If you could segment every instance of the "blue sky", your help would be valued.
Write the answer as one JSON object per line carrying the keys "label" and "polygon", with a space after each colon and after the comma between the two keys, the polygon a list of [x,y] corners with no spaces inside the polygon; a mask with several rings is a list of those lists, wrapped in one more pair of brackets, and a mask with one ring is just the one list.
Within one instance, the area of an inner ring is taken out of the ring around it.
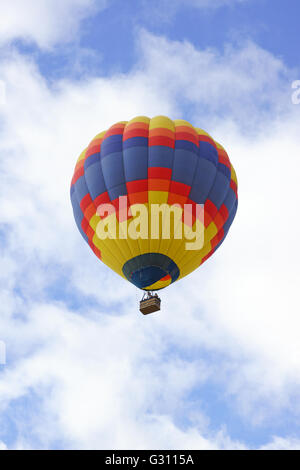
{"label": "blue sky", "polygon": [[[215,8],[202,9],[195,12],[195,5],[191,2],[179,2],[177,7],[172,6],[165,1],[159,2],[139,2],[139,9],[134,2],[126,2],[118,0],[111,0],[105,9],[83,20],[81,34],[74,38],[64,49],[60,46],[49,52],[43,52],[37,47],[28,46],[24,48],[23,40],[17,45],[29,54],[36,53],[43,74],[47,77],[65,73],[66,63],[66,57],[80,47],[87,53],[85,60],[92,65],[92,71],[96,71],[101,75],[106,75],[113,72],[128,72],[135,63],[137,59],[138,52],[135,39],[137,29],[146,28],[158,35],[165,35],[170,39],[180,41],[189,41],[198,48],[212,47],[222,51],[228,42],[238,45],[242,41],[253,40],[258,45],[284,60],[285,64],[292,68],[297,67],[298,59],[297,43],[299,36],[298,30],[299,4],[296,0],[289,0],[288,5],[279,0],[273,1],[271,9],[269,0],[258,0],[235,2]],[[162,9],[162,15],[156,14],[156,12]],[[96,55],[87,54],[92,50]],[[88,74],[90,70],[84,70],[83,73]]]}
{"label": "blue sky", "polygon": [[[0,449],[109,448],[188,448],[205,449],[273,448],[300,449],[299,417],[300,365],[298,302],[299,266],[298,236],[300,227],[297,217],[299,198],[298,190],[300,105],[292,104],[292,82],[300,79],[298,18],[300,11],[298,1],[244,0],[158,0],[137,2],[123,1],[64,0],[59,3],[49,0],[24,2],[3,0],[0,9],[0,80],[5,93],[0,106],[0,340],[6,342],[6,365],[0,365]],[[215,256],[196,272],[162,293],[163,309],[160,315],[142,318],[137,309],[140,293],[101,264],[84,243],[76,228],[69,199],[69,185],[76,158],[94,135],[118,120],[127,120],[138,114],[152,115],[161,114],[188,119],[196,126],[203,127],[226,147],[239,179],[239,211],[227,239]]]}

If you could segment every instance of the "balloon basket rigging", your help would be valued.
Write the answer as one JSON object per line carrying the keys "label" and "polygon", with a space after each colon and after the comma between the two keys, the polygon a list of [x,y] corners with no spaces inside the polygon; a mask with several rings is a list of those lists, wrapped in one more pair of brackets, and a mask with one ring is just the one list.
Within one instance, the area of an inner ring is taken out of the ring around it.
{"label": "balloon basket rigging", "polygon": [[143,315],[147,315],[151,313],[153,313],[160,310],[161,302],[161,300],[155,292],[155,295],[152,291],[149,291],[145,292],[140,303],[140,311]]}

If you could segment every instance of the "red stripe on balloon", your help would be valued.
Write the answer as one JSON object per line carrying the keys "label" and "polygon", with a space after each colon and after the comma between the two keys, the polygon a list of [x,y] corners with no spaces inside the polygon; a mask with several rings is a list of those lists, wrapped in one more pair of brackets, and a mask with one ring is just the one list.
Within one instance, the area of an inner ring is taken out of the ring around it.
{"label": "red stripe on balloon", "polygon": [[175,140],[165,136],[149,136],[149,147],[154,146],[168,146],[166,147],[174,148],[175,146]]}
{"label": "red stripe on balloon", "polygon": [[175,194],[176,194],[187,197],[189,195],[191,188],[191,186],[186,184],[174,181],[171,181],[170,188],[170,190],[169,191]]}
{"label": "red stripe on balloon", "polygon": [[123,135],[124,130],[125,126],[125,124],[118,124],[114,126],[113,126],[109,129],[107,131],[104,136],[104,139],[110,136],[115,135]]}
{"label": "red stripe on balloon", "polygon": [[75,172],[71,182],[71,186],[75,184],[79,178],[83,176],[84,174],[84,169],[83,165],[80,169]]}
{"label": "red stripe on balloon", "polygon": [[206,135],[198,135],[199,141],[200,142],[207,142],[211,144],[216,150],[217,148],[215,141],[210,137]]}
{"label": "red stripe on balloon", "polygon": [[148,189],[148,180],[146,179],[142,180],[137,180],[129,182],[126,182],[126,186],[127,188],[128,194],[133,193],[141,192],[143,191],[147,191]]}
{"label": "red stripe on balloon", "polygon": [[123,135],[123,141],[125,141],[130,138],[137,137],[144,137],[148,138],[148,129],[136,128],[135,128],[131,130],[127,130],[127,128],[126,128]]}
{"label": "red stripe on balloon", "polygon": [[158,167],[149,167],[148,170],[148,178],[169,179],[170,181],[172,174],[172,169],[168,168]]}

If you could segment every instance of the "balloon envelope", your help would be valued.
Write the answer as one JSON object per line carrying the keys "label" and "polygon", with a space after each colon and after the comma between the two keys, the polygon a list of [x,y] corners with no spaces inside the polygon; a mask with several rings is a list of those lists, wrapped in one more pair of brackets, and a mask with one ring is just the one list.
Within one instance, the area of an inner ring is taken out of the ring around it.
{"label": "balloon envelope", "polygon": [[224,148],[204,131],[183,120],[172,120],[164,116],[158,116],[151,119],[143,115],[126,122],[118,122],[96,136],[82,153],[77,161],[71,184],[71,198],[75,220],[81,234],[98,258],[121,276],[141,289],[150,290],[161,289],[182,278],[203,264],[219,247],[225,238],[236,213],[238,203],[236,174]]}

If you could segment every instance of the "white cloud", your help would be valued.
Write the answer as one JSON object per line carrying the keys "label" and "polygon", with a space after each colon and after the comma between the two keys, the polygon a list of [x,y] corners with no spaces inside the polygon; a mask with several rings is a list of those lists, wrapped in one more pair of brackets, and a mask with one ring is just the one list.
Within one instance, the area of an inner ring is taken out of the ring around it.
{"label": "white cloud", "polygon": [[292,438],[285,439],[277,437],[274,437],[272,441],[268,444],[264,446],[262,446],[261,450],[300,450],[300,440],[296,438]]}
{"label": "white cloud", "polygon": [[[299,394],[300,380],[300,355],[298,332],[300,327],[297,288],[300,280],[298,239],[299,223],[294,219],[300,201],[297,181],[299,164],[297,156],[300,148],[298,128],[299,119],[277,124],[265,136],[254,139],[242,138],[237,134],[226,134],[225,143],[237,168],[240,188],[240,202],[238,214],[228,237],[213,261],[183,283],[184,298],[192,299],[187,313],[171,328],[180,342],[189,334],[190,345],[197,345],[201,338],[207,348],[228,354],[224,373],[219,369],[219,379],[227,382],[227,393],[230,398],[234,397],[241,413],[256,424],[275,417],[277,413],[286,408],[296,414],[300,411],[292,396]],[[184,309],[177,297],[170,308]],[[195,307],[198,298],[200,302],[199,320],[197,322]],[[201,297],[194,288],[195,284],[201,286]],[[294,220],[293,229],[288,229],[290,220]]]}
{"label": "white cloud", "polygon": [[[0,11],[0,45],[6,44],[17,39],[30,43],[32,42],[42,49],[49,49],[58,44],[63,42],[75,41],[79,34],[80,23],[85,19],[89,17],[108,6],[107,0],[65,0],[61,1],[51,0],[26,0],[26,4],[21,0],[1,0]],[[145,16],[149,21],[149,10],[151,13],[150,18],[156,21],[160,20],[168,20],[182,7],[186,8],[186,6],[208,10],[212,10],[224,6],[232,7],[246,1],[242,0],[155,0],[150,1],[141,0],[141,6],[143,3]],[[113,7],[118,8],[117,3]]]}
{"label": "white cloud", "polygon": [[0,13],[0,44],[6,43],[16,39],[21,39],[28,42],[34,42],[41,48],[50,48],[58,43],[75,39],[78,32],[80,21],[100,9],[104,8],[106,4],[105,0],[96,1],[94,0],[65,0],[61,1],[51,0],[26,0],[26,5],[24,0],[1,0]]}
{"label": "white cloud", "polygon": [[249,40],[242,44],[226,44],[223,53],[213,48],[198,50],[190,42],[171,41],[161,36],[155,36],[142,29],[140,37],[141,59],[140,70],[149,72],[149,82],[158,90],[162,90],[164,95],[171,101],[175,95],[179,110],[186,109],[191,116],[193,122],[203,120],[202,124],[216,127],[221,119],[228,124],[231,120],[247,129],[258,133],[257,125],[261,124],[265,129],[266,121],[271,116],[273,120],[292,109],[290,84],[295,72],[291,72],[281,60]]}
{"label": "white cloud", "polygon": [[2,442],[0,440],[0,450],[7,450],[7,446]]}
{"label": "white cloud", "polygon": [[[201,421],[185,431],[173,422],[171,416],[177,409],[184,413],[186,406],[184,397],[191,387],[206,380],[208,372],[200,359],[192,362],[170,356],[161,361],[161,355],[167,346],[161,337],[157,337],[157,327],[150,325],[146,330],[142,317],[129,313],[117,319],[113,316],[102,315],[97,312],[86,312],[86,318],[71,313],[64,308],[40,304],[29,311],[27,324],[15,321],[16,336],[12,330],[10,340],[23,356],[14,367],[8,368],[0,384],[0,408],[3,414],[13,399],[15,407],[18,398],[30,393],[37,393],[43,400],[41,410],[29,417],[32,433],[42,447],[46,447],[57,439],[63,439],[68,447],[93,448],[216,448],[228,446],[241,447],[221,431],[212,438]],[[32,442],[26,441],[22,436],[16,436],[17,443],[12,446],[26,448],[32,446]],[[25,336],[27,345],[20,341]]]}
{"label": "white cloud", "polygon": [[[297,175],[300,142],[298,107],[292,107],[284,88],[290,74],[284,64],[251,42],[235,51],[228,46],[222,55],[213,50],[198,51],[188,43],[173,42],[142,32],[139,38],[141,59],[129,74],[103,78],[95,78],[75,83],[66,80],[49,87],[33,63],[16,53],[2,59],[0,75],[6,84],[6,104],[1,109],[0,218],[4,234],[1,252],[1,334],[7,345],[7,361],[0,385],[0,407],[3,416],[11,415],[17,401],[35,394],[37,398],[37,411],[23,419],[16,415],[17,435],[7,446],[16,448],[51,447],[59,440],[67,447],[101,448],[241,448],[247,445],[232,438],[223,422],[214,432],[202,401],[202,387],[206,385],[221,387],[224,401],[234,414],[252,426],[268,423],[285,410],[300,413],[292,399],[300,386],[300,360],[297,335],[299,329],[297,287],[299,280],[299,252],[297,245],[299,197]],[[147,319],[139,315],[134,289],[101,265],[82,241],[73,220],[68,191],[76,157],[93,136],[113,122],[141,114],[164,114],[183,118],[187,109],[193,122],[205,128],[224,143],[237,170],[240,184],[240,207],[231,232],[219,252],[200,270],[163,293],[163,312]],[[276,437],[267,445],[296,446],[297,440]],[[24,438],[24,420],[30,422],[31,436]],[[247,126],[247,116],[251,112],[251,133]],[[196,403],[190,403],[189,394],[197,395]],[[207,359],[207,354],[215,354],[215,359]]]}

